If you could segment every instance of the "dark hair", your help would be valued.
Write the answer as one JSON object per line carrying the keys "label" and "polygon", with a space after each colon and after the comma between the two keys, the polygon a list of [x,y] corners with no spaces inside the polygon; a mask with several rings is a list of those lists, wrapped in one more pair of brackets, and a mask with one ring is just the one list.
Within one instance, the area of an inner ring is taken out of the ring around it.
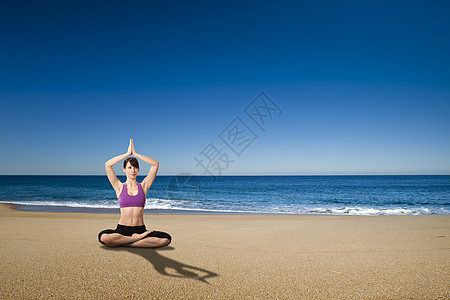
{"label": "dark hair", "polygon": [[132,166],[139,169],[139,164],[137,159],[133,157],[130,157],[124,160],[123,168],[126,168],[128,162],[130,162],[131,166]]}

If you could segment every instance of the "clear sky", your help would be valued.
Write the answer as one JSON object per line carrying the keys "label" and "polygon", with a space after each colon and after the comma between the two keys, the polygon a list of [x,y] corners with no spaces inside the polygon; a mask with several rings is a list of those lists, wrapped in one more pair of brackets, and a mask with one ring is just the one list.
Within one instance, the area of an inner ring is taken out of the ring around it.
{"label": "clear sky", "polygon": [[[204,174],[205,170],[196,160],[200,160],[213,175],[234,174],[450,174],[450,1],[444,1],[113,1],[19,1],[1,1],[0,8],[0,123],[1,127],[0,174],[104,174],[104,162],[112,157],[126,152],[129,138],[134,138],[136,151],[160,161],[160,175],[187,173]],[[259,109],[260,117],[254,115],[256,122],[264,120],[263,129],[244,112],[248,104],[250,109]],[[147,174],[149,166],[141,161],[141,174]],[[123,174],[119,163],[115,168],[117,174]]]}

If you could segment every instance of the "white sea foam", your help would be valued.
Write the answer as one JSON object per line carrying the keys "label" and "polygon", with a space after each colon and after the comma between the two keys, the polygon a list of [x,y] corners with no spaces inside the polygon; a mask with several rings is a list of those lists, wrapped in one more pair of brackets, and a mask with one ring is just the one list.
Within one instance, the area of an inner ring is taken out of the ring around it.
{"label": "white sea foam", "polygon": [[0,203],[8,203],[22,205],[44,206],[61,206],[65,207],[84,208],[119,208],[119,205],[103,203],[97,203],[99,204],[91,203],[80,203],[68,201],[56,201],[58,202],[50,201],[0,201]]}
{"label": "white sea foam", "polygon": [[[174,199],[148,198],[146,204],[145,209],[154,210],[195,211],[207,213],[231,213],[254,214],[306,214],[329,215],[417,215],[440,214],[450,214],[450,211],[444,208],[435,209],[431,209],[423,207],[412,208],[392,207],[367,207],[357,206],[335,207],[298,207],[286,205],[287,206],[257,207],[232,207],[222,206],[216,203],[206,206],[205,204],[198,201]],[[82,202],[64,201],[0,201],[0,203],[9,203],[21,205],[44,206],[54,207],[55,206],[64,207],[94,209],[118,209],[119,207],[117,200],[101,200],[99,201]]]}
{"label": "white sea foam", "polygon": [[300,214],[304,213],[309,214],[320,214],[343,215],[415,215],[438,214],[447,214],[450,212],[445,209],[441,209],[438,211],[435,210],[433,211],[428,208],[423,207],[411,208],[403,208],[399,207],[395,208],[381,208],[350,206],[352,207],[335,208],[312,208],[304,210],[298,210]]}
{"label": "white sea foam", "polygon": [[[184,207],[182,204],[187,201],[183,200],[155,199],[151,199],[154,201],[147,201],[146,205],[144,209],[163,210],[190,211],[196,211],[208,213],[208,212],[215,213],[260,213],[262,212],[256,211],[235,210],[219,209],[208,209],[192,207]],[[109,200],[104,200],[103,203],[79,203],[67,201],[66,202],[60,201],[56,202],[52,201],[0,201],[0,203],[7,203],[21,205],[39,206],[60,207],[82,208],[91,209],[118,209],[119,207],[117,200],[112,202]]]}

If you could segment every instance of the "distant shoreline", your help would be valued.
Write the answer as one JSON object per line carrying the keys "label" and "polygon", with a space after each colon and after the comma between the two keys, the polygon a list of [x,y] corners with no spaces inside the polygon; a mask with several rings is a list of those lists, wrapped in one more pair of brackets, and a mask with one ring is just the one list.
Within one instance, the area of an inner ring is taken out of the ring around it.
{"label": "distant shoreline", "polygon": [[[371,214],[345,214],[323,213],[289,213],[269,212],[235,211],[237,212],[229,211],[212,211],[191,209],[144,209],[144,214],[163,215],[243,215],[241,216],[250,215],[261,215],[296,216],[374,216],[391,216],[414,215],[429,215],[444,216],[449,214]],[[38,205],[20,204],[9,202],[0,202],[0,205],[9,205],[13,209],[22,211],[39,212],[62,213],[77,213],[100,214],[115,214],[120,215],[120,208],[106,208],[84,207],[59,206],[57,205]]]}
{"label": "distant shoreline", "polygon": [[[79,207],[57,206],[33,205],[29,205],[10,203],[6,203],[2,202],[1,204],[9,204],[14,209],[23,211],[42,212],[72,213],[79,213],[102,214],[120,214],[120,208],[97,208]],[[168,209],[145,209],[143,214],[165,214],[198,215],[287,215],[289,214],[275,213],[255,213],[247,212],[249,213],[237,212],[216,212],[212,211],[192,210]]]}

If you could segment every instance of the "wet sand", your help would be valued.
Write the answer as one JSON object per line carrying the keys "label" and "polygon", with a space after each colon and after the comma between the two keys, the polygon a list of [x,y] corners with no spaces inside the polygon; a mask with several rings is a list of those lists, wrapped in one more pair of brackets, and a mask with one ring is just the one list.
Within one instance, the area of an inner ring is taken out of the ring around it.
{"label": "wet sand", "polygon": [[38,298],[71,299],[152,299],[396,299],[403,298],[424,299],[446,299],[450,297],[449,285],[450,281],[450,215],[418,216],[334,216],[270,215],[191,215],[152,214],[144,215],[147,229],[166,231],[172,235],[174,241],[167,248],[153,249],[121,247],[109,248],[97,242],[98,231],[115,227],[119,218],[119,214],[68,213],[21,211],[8,204],[0,204],[0,255],[0,299],[34,299]]}

